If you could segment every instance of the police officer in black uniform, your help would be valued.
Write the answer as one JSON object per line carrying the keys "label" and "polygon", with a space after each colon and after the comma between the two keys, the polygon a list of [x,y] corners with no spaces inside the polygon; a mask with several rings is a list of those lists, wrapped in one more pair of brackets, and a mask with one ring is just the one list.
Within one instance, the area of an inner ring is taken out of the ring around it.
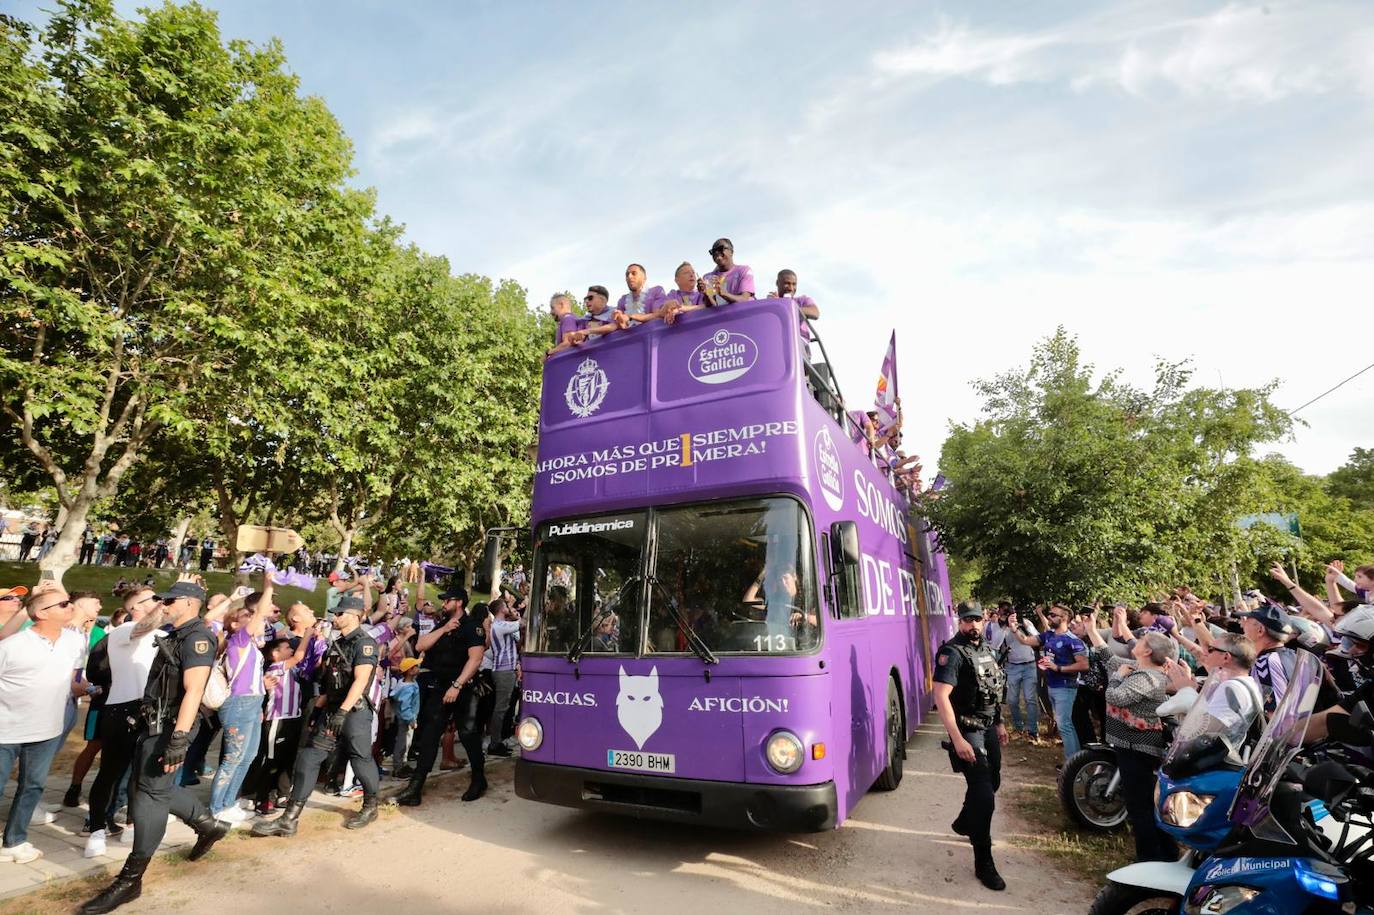
{"label": "police officer in black uniform", "polygon": [[280,817],[257,824],[252,831],[253,836],[295,836],[299,818],[318,779],[321,767],[339,747],[347,756],[364,791],[361,810],[344,823],[346,829],[360,829],[377,819],[379,774],[371,753],[371,730],[374,711],[367,695],[377,670],[379,654],[378,643],[360,626],[366,605],[361,597],[345,595],[334,608],[334,625],[340,634],[327,650],[319,667],[314,718],[307,744],[297,755],[289,804]]}
{"label": "police officer in black uniform", "polygon": [[142,705],[142,717],[133,764],[135,783],[130,803],[134,827],[133,848],[118,876],[102,893],[85,903],[79,911],[84,915],[109,912],[141,895],[141,878],[165,834],[168,814],[174,814],[194,829],[198,838],[186,859],[196,861],[229,832],[230,824],[215,820],[206,806],[188,789],[177,784],[178,773],[197,728],[202,696],[217,654],[217,639],[199,615],[206,598],[204,587],[192,580],[179,580],[167,591],[157,595],[164,606],[164,618],[170,621],[173,630],[158,641],[158,651],[150,668]]}
{"label": "police officer in black uniform", "polygon": [[1009,739],[1000,714],[1005,692],[1005,678],[994,652],[983,639],[984,612],[977,601],[964,601],[958,606],[958,633],[939,648],[934,672],[936,709],[951,739],[945,743],[954,771],[964,774],[967,786],[963,807],[950,829],[969,838],[975,852],[975,875],[988,889],[1005,890],[1005,882],[998,873],[992,857],[990,827],[995,805],[995,794],[1000,784],[1001,748]]}
{"label": "police officer in black uniform", "polygon": [[463,587],[451,586],[439,595],[447,620],[417,641],[417,650],[425,655],[425,666],[430,672],[421,699],[416,735],[417,759],[411,781],[397,799],[399,806],[418,806],[422,801],[422,791],[428,774],[435,763],[440,742],[449,722],[453,721],[471,766],[471,781],[461,800],[473,801],[481,797],[486,788],[482,737],[478,727],[478,674],[485,648],[485,632],[466,610],[468,595]]}

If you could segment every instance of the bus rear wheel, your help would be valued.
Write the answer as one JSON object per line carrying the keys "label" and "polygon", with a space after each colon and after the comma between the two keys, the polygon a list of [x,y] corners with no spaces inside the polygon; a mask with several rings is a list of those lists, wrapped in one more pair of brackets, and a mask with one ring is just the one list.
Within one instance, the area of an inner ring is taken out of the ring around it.
{"label": "bus rear wheel", "polygon": [[889,678],[885,722],[885,731],[887,762],[875,784],[875,789],[883,791],[891,791],[896,789],[902,780],[905,755],[905,722],[898,687],[895,679]]}

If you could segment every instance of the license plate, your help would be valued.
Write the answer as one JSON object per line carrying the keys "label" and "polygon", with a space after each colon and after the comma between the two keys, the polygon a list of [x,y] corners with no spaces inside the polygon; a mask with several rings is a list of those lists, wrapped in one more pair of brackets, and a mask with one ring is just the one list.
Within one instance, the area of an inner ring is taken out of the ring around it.
{"label": "license plate", "polygon": [[636,751],[607,750],[607,763],[610,768],[626,769],[639,771],[658,772],[671,774],[675,772],[675,758],[674,754],[651,753]]}

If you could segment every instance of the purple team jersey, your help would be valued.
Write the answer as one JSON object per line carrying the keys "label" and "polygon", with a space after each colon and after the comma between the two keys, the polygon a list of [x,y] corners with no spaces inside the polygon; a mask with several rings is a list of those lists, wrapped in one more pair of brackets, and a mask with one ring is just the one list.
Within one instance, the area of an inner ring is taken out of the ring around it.
{"label": "purple team jersey", "polygon": [[565,336],[569,333],[574,332],[582,328],[585,324],[575,315],[570,313],[561,317],[558,322],[556,345],[562,343]]}
{"label": "purple team jersey", "polygon": [[616,306],[617,310],[631,314],[644,314],[656,311],[665,298],[664,291],[661,286],[655,286],[642,290],[638,301],[632,300],[628,292],[620,297]]}
{"label": "purple team jersey", "polygon": [[232,679],[230,683],[230,694],[234,696],[262,695],[264,691],[263,682],[261,653],[255,639],[244,626],[231,633],[227,641],[225,659],[226,672]]}
{"label": "purple team jersey", "polygon": [[715,285],[719,286],[723,291],[733,295],[741,295],[747,293],[751,296],[755,294],[754,278],[751,269],[746,265],[736,264],[727,273],[718,270],[710,272],[703,277],[708,286]]}
{"label": "purple team jersey", "polygon": [[815,307],[815,303],[810,297],[803,295],[781,297],[785,301],[793,301],[797,307],[798,311],[798,318],[801,336],[809,342],[813,339],[810,328],[806,321],[805,317],[801,312],[801,308],[809,306]]}
{"label": "purple team jersey", "polygon": [[702,304],[704,297],[701,293],[694,290],[690,290],[686,292],[680,290],[674,289],[665,296],[664,302],[673,301],[681,302],[685,305],[691,305],[696,306]]}

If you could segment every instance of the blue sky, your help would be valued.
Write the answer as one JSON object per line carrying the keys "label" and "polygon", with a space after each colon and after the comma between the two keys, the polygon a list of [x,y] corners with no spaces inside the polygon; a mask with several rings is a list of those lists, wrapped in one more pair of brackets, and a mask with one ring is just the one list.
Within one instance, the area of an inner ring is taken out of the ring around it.
{"label": "blue sky", "polygon": [[[652,283],[667,284],[682,259],[704,268],[711,239],[727,234],[766,292],[777,269],[790,266],[822,308],[821,328],[852,402],[871,391],[890,329],[896,327],[910,445],[933,466],[949,422],[974,419],[979,406],[968,381],[1026,362],[1032,342],[1065,324],[1095,364],[1148,384],[1155,357],[1195,359],[1200,384],[1242,386],[1279,378],[1278,403],[1293,408],[1371,361],[1370,293],[1374,268],[1374,5],[1360,0],[1214,4],[1157,2],[761,3],[384,3],[219,1],[223,34],[260,41],[280,36],[306,91],[324,97],[355,142],[358,177],[423,248],[448,255],[455,269],[517,279],[539,303],[553,290],[603,283],[619,293],[626,262],[646,263]],[[1310,472],[1329,472],[1357,445],[1374,446],[1374,370],[1300,414],[1310,424],[1279,449]]]}

